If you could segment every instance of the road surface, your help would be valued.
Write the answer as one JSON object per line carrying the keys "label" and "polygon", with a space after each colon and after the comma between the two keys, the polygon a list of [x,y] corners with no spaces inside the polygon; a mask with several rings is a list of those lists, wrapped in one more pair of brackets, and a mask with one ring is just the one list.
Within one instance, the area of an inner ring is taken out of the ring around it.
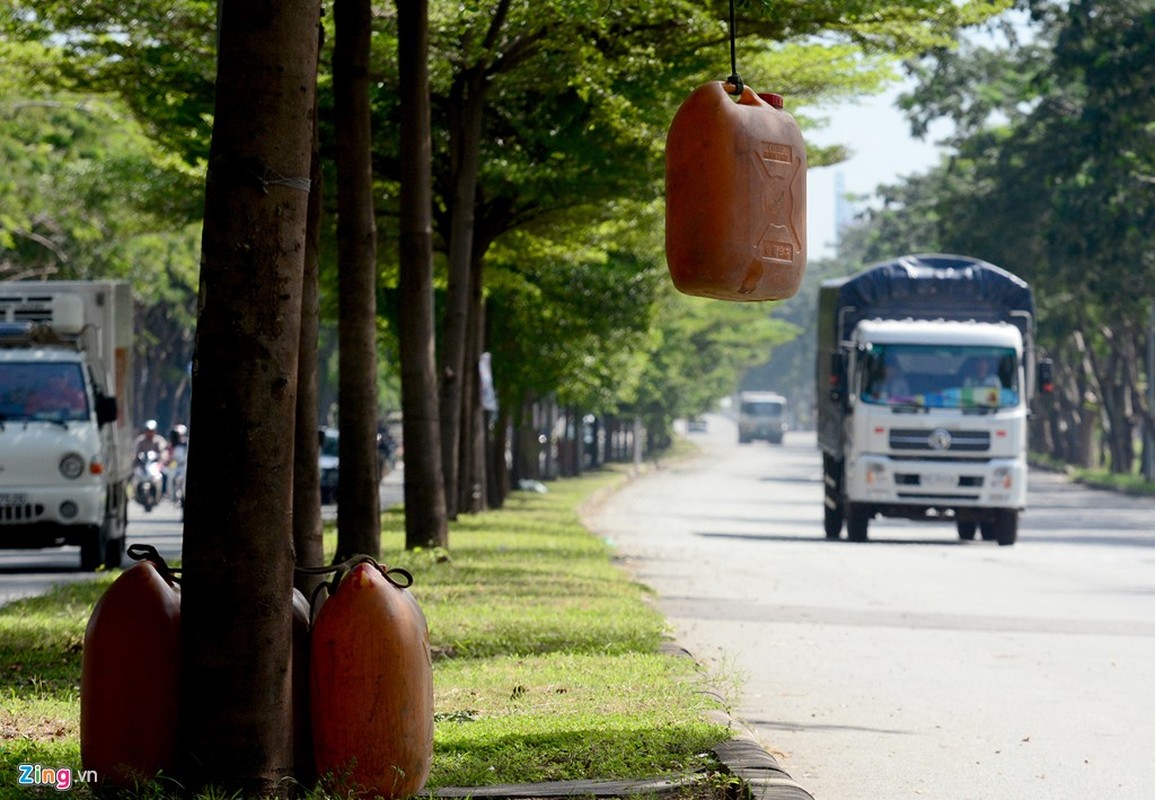
{"label": "road surface", "polygon": [[784,445],[737,445],[736,427],[727,418],[712,415],[706,434],[690,434],[703,451],[692,463],[669,465],[633,482],[590,514],[586,522],[611,541],[641,582],[653,588],[680,644],[737,684],[735,713],[816,800],[1008,800],[1150,799],[1155,791],[1155,502],[1072,486],[1055,474],[1031,473],[1030,507],[1021,520],[1018,545],[959,541],[953,526],[875,519],[867,544],[825,541],[822,522],[821,465],[813,434],[789,433]]}
{"label": "road surface", "polygon": [[[21,597],[41,594],[56,584],[78,580],[89,580],[95,573],[79,571],[79,547],[64,547],[35,550],[0,550],[0,605]],[[181,510],[165,499],[150,512],[145,512],[139,504],[130,502],[126,544],[142,543],[154,545],[163,557],[171,563],[180,559],[183,533]],[[380,486],[380,500],[382,509],[401,503],[403,498],[403,468],[399,467],[385,476]],[[322,506],[322,518],[328,522],[336,519],[337,509],[335,505]],[[133,562],[125,555],[124,567]]]}

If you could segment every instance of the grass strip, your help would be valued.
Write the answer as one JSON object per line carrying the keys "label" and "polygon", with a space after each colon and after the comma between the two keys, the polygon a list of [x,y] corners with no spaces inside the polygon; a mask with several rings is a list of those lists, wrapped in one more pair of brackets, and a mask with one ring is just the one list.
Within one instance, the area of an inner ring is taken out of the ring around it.
{"label": "grass strip", "polygon": [[[730,736],[724,727],[707,721],[706,711],[724,706],[722,682],[701,673],[692,660],[658,652],[667,634],[666,622],[649,601],[648,593],[613,562],[612,548],[584,529],[577,509],[595,493],[612,489],[626,479],[623,472],[607,470],[550,483],[548,493],[514,492],[503,509],[463,516],[451,524],[448,550],[404,550],[404,515],[396,509],[383,515],[382,563],[407,568],[416,578],[412,590],[428,619],[435,658],[435,738],[433,766],[427,789],[562,780],[676,777],[715,769],[711,748]],[[93,606],[116,572],[0,607],[0,799],[36,797],[40,791],[15,786],[18,764],[30,763],[79,769],[79,679],[84,628]],[[85,785],[73,786],[74,796],[89,796]],[[330,551],[335,545],[335,532],[326,533]],[[43,796],[59,794],[43,786]]]}

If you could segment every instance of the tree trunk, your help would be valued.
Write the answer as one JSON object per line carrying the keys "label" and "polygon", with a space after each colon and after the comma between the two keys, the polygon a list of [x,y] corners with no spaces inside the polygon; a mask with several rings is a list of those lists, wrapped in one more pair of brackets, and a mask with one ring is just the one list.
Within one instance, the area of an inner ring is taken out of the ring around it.
{"label": "tree trunk", "polygon": [[503,508],[505,498],[509,495],[511,482],[510,467],[507,461],[507,452],[510,448],[510,417],[507,404],[502,404],[496,413],[490,456],[489,474],[490,478],[489,485],[490,489],[489,504],[491,508]]}
{"label": "tree trunk", "polygon": [[207,178],[191,424],[196,431],[189,466],[183,561],[182,611],[181,782],[190,790],[209,784],[252,796],[285,796],[292,771],[291,648],[293,446],[288,431],[294,430],[301,304],[320,8],[316,0],[294,0],[272,5],[227,1],[221,7],[216,104]]}
{"label": "tree trunk", "polygon": [[[316,123],[316,114],[314,109],[313,139],[310,170],[311,188],[308,204],[306,245],[301,298],[301,324],[297,379],[297,395],[294,446],[293,497],[293,539],[297,567],[319,567],[324,563],[323,532],[319,486],[318,353],[319,309],[319,267],[320,229],[322,214],[322,174]],[[321,576],[297,574],[294,583],[308,598],[322,580]]]}
{"label": "tree trunk", "polygon": [[479,257],[472,268],[469,304],[469,321],[466,338],[464,378],[461,415],[462,437],[460,474],[461,496],[459,509],[467,513],[479,513],[487,507],[487,465],[485,455],[487,432],[481,398],[480,366],[485,324],[483,298],[483,262]]}
{"label": "tree trunk", "polygon": [[369,61],[372,17],[370,0],[336,0],[334,7],[335,36],[333,60],[338,214],[339,332],[339,428],[338,539],[335,559],[338,563],[356,554],[380,556],[379,474],[377,448],[376,315],[376,233],[372,181],[369,87]]}
{"label": "tree trunk", "polygon": [[442,474],[433,314],[432,201],[430,110],[429,96],[427,0],[397,1],[400,101],[407,111],[401,123],[400,140],[402,158],[400,239],[399,336],[402,385],[403,437],[405,449],[405,473],[404,496],[407,548],[448,546],[445,487]]}
{"label": "tree trunk", "polygon": [[484,99],[485,72],[479,67],[465,72],[452,88],[450,99],[450,133],[452,188],[449,212],[451,229],[449,242],[447,295],[442,327],[440,369],[440,405],[443,469],[445,480],[448,517],[456,518],[460,494],[460,459],[463,401],[467,379],[466,353],[468,346],[473,264],[473,243]]}

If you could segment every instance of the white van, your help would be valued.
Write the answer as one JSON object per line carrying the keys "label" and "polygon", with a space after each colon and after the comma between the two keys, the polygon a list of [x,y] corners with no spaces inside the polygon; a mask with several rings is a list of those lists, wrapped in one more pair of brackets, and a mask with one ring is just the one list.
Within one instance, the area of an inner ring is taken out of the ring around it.
{"label": "white van", "polygon": [[740,392],[738,413],[739,443],[744,444],[759,438],[777,444],[782,442],[784,434],[788,428],[788,400],[778,393],[759,391]]}

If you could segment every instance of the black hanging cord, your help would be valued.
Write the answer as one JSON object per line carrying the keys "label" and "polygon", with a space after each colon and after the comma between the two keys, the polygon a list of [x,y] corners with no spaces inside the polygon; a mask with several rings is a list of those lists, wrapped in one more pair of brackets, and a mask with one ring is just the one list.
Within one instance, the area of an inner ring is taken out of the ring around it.
{"label": "black hanging cord", "polygon": [[332,581],[319,583],[314,589],[310,602],[310,609],[316,609],[318,599],[322,591],[327,591],[329,595],[334,594],[345,575],[360,563],[370,563],[390,583],[401,590],[413,585],[413,577],[405,568],[395,567],[390,568],[380,564],[371,556],[364,554],[357,554],[343,562],[331,566],[313,567],[295,567],[295,573],[306,575],[321,575],[334,573]]}
{"label": "black hanging cord", "polygon": [[171,583],[180,583],[179,573],[182,571],[178,568],[170,567],[155,546],[141,543],[134,543],[127,548],[127,553],[129,557],[137,561],[147,561],[152,562],[161,576]]}
{"label": "black hanging cord", "polygon": [[729,5],[729,25],[731,69],[732,73],[726,82],[732,86],[730,93],[734,95],[738,95],[742,94],[744,87],[743,81],[737,72],[736,57],[736,33],[735,10],[734,0],[730,0]]}

